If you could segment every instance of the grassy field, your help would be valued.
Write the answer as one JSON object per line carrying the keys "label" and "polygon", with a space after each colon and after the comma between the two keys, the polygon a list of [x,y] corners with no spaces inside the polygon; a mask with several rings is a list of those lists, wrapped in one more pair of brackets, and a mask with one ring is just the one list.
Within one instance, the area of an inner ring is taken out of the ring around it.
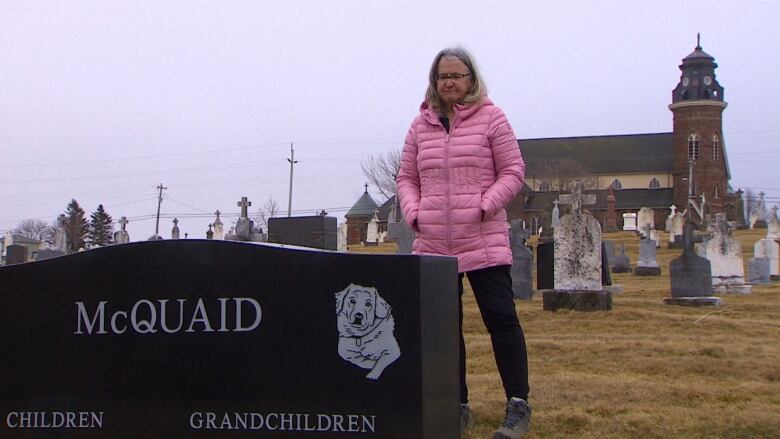
{"label": "grassy field", "polygon": [[[662,232],[662,246],[657,254],[662,277],[638,277],[631,274],[613,274],[613,282],[624,287],[624,293],[613,295],[613,311],[605,312],[543,312],[541,297],[515,302],[528,344],[531,389],[530,402],[534,410],[530,438],[780,438],[780,282],[765,286],[754,286],[752,294],[745,296],[722,296],[726,306],[695,308],[662,305],[662,300],[669,296],[668,262],[681,252],[664,248],[668,235]],[[487,438],[502,420],[504,407],[503,392],[489,341],[470,288],[466,286],[464,330],[467,344],[470,397],[476,423],[466,438]],[[624,242],[634,266],[638,257],[638,239],[630,231],[604,235],[617,242],[616,250]],[[766,231],[736,231],[734,236],[741,242],[746,265],[753,252],[753,244],[765,235]],[[356,252],[395,252],[394,243],[372,249],[350,248]]]}

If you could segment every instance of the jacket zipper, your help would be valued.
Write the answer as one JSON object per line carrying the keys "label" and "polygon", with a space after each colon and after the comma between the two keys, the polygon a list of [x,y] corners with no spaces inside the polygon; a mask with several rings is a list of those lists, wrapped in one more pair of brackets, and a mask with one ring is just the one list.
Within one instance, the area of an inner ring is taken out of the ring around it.
{"label": "jacket zipper", "polygon": [[450,142],[451,134],[455,127],[455,121],[457,118],[457,113],[455,112],[450,123],[450,129],[448,130],[445,145],[445,161],[444,165],[446,190],[445,189],[446,201],[446,214],[447,246],[448,252],[452,254],[452,226],[451,213],[450,182],[449,164],[450,152]]}

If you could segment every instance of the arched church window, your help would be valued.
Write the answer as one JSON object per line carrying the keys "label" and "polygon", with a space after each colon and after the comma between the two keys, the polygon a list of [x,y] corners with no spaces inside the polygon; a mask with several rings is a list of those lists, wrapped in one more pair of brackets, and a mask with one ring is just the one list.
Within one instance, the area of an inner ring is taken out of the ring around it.
{"label": "arched church window", "polygon": [[682,100],[686,100],[689,99],[689,94],[688,90],[683,90],[681,94],[681,98]]}
{"label": "arched church window", "polygon": [[550,182],[544,181],[540,183],[539,187],[539,191],[542,192],[546,192],[551,190],[551,187],[549,183]]}
{"label": "arched church window", "polygon": [[659,181],[657,178],[653,177],[650,182],[649,184],[649,188],[652,189],[660,189],[661,186]]}
{"label": "arched church window", "polygon": [[619,179],[615,179],[612,183],[612,186],[614,190],[621,190],[622,188],[622,184]]}
{"label": "arched church window", "polygon": [[717,134],[713,134],[712,140],[713,150],[713,161],[715,161],[719,160],[720,150],[720,142],[719,138]]}
{"label": "arched church window", "polygon": [[714,198],[719,198],[719,187],[716,183],[716,185],[714,185],[714,191],[713,189],[714,194]]}
{"label": "arched church window", "polygon": [[691,133],[688,137],[688,160],[691,161],[698,160],[699,156],[699,143],[700,139],[698,133]]}

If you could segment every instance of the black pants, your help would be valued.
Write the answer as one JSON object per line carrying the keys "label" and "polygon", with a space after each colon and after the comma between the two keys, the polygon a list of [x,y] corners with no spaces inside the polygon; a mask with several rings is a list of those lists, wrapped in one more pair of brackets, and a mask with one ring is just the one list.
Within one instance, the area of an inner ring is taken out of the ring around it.
{"label": "black pants", "polygon": [[[527,353],[524,335],[516,313],[511,284],[510,266],[496,266],[465,273],[471,285],[484,323],[490,335],[495,358],[507,398],[516,397],[527,400],[529,391]],[[468,391],[466,383],[466,360],[465,343],[463,335],[463,307],[462,303],[463,285],[463,272],[459,276],[460,359],[460,370],[461,402],[468,403]]]}

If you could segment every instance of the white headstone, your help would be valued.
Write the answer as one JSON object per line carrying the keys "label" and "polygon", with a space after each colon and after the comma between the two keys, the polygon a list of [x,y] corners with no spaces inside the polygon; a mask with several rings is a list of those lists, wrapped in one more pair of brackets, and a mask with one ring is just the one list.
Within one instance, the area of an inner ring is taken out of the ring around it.
{"label": "white headstone", "polygon": [[341,252],[347,252],[347,223],[345,222],[338,225],[337,230],[337,250]]}
{"label": "white headstone", "polygon": [[671,219],[669,231],[669,243],[675,244],[675,236],[681,237],[678,239],[681,243],[683,234],[685,222],[685,218],[683,214],[678,211]]}
{"label": "white headstone", "polygon": [[224,239],[224,233],[223,224],[221,221],[220,216],[221,212],[218,210],[216,210],[215,213],[216,218],[213,224],[213,239],[221,240]]}
{"label": "white headstone", "polygon": [[171,239],[179,239],[180,237],[180,231],[178,226],[178,222],[179,222],[177,218],[174,218],[173,221],[174,225],[172,229],[171,235]]}
{"label": "white headstone", "polygon": [[665,231],[668,232],[670,231],[671,223],[672,219],[675,215],[677,208],[674,204],[670,206],[670,215],[667,217],[665,225]]}
{"label": "white headstone", "polygon": [[127,218],[123,216],[119,221],[120,227],[119,231],[115,232],[114,237],[114,243],[119,244],[130,243],[130,238],[128,233],[126,230],[126,226],[128,222]]}
{"label": "white headstone", "polygon": [[780,245],[774,240],[765,238],[756,242],[754,246],[754,258],[766,257],[769,260],[770,276],[776,276],[780,275],[779,267],[780,269]]}
{"label": "white headstone", "polygon": [[715,233],[707,242],[702,244],[706,257],[711,263],[713,290],[717,293],[727,293],[750,294],[750,287],[745,284],[744,262],[740,243],[730,235],[730,231],[723,213],[716,213]]}
{"label": "white headstone", "polygon": [[623,213],[623,219],[624,223],[623,228],[624,231],[637,231],[637,213]]}
{"label": "white headstone", "polygon": [[366,244],[369,245],[378,245],[379,241],[378,218],[376,210],[373,216],[368,223],[367,227],[367,231]]}
{"label": "white headstone", "polygon": [[554,290],[559,291],[602,291],[601,272],[601,229],[599,223],[592,215],[582,212],[582,205],[595,204],[595,194],[583,195],[581,191],[582,185],[576,184],[572,195],[560,195],[560,202],[572,205],[572,213],[561,217],[559,226],[554,229]]}
{"label": "white headstone", "polygon": [[780,240],[780,222],[777,216],[778,206],[773,206],[769,215],[769,218],[767,222],[767,239]]}
{"label": "white headstone", "polygon": [[646,230],[646,226],[650,226],[650,229],[654,229],[655,226],[654,221],[654,211],[650,208],[646,207],[642,207],[639,211],[637,215],[637,228],[640,232],[642,236],[647,237],[649,233]]}
{"label": "white headstone", "polygon": [[551,226],[552,228],[556,228],[560,223],[560,216],[559,207],[558,208],[559,201],[558,200],[554,200],[553,202],[554,206],[552,210],[551,217]]}

